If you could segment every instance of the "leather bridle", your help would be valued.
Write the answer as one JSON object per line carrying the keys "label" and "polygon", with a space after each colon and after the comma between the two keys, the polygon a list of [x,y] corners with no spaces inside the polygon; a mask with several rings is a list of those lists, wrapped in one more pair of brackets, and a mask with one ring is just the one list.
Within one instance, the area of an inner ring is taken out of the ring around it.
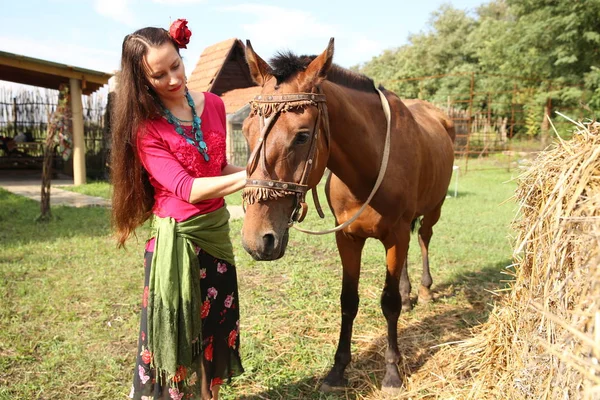
{"label": "leather bridle", "polygon": [[[328,114],[325,95],[318,93],[294,93],[279,95],[257,95],[251,103],[252,111],[258,115],[260,133],[256,147],[250,156],[247,166],[247,176],[251,176],[260,164],[262,173],[271,179],[248,179],[243,194],[244,203],[251,204],[255,201],[265,200],[265,197],[270,198],[283,197],[289,195],[295,195],[295,203],[289,221],[290,226],[295,222],[302,222],[307,213],[306,194],[309,188],[307,183],[315,161],[319,132],[325,135],[325,140],[328,152],[330,139]],[[281,113],[296,109],[300,109],[309,106],[317,107],[318,111],[317,117],[311,134],[308,154],[304,162],[303,172],[298,182],[288,182],[273,179],[266,165],[266,140],[275,122]],[[313,190],[313,197],[319,216],[324,217],[314,187]],[[257,188],[264,195],[255,200],[250,193]]]}
{"label": "leather bridle", "polygon": [[[319,129],[324,133],[328,153],[330,149],[330,136],[329,123],[325,95],[312,93],[298,93],[281,95],[259,95],[250,103],[253,111],[260,117],[260,134],[257,145],[250,156],[247,168],[247,177],[251,175],[256,169],[260,159],[261,167],[266,176],[272,177],[266,167],[266,159],[265,140],[279,114],[288,110],[302,108],[309,105],[318,107],[318,114],[312,134],[310,148],[299,183],[286,182],[270,179],[265,180],[249,178],[242,194],[243,204],[248,204],[268,199],[274,199],[291,195],[295,195],[295,203],[288,224],[292,227],[294,222],[302,222],[307,212],[305,197],[308,190],[307,182],[314,160]],[[321,231],[312,231],[294,227],[301,232],[318,235],[332,233],[344,229],[356,220],[366,208],[381,185],[387,169],[390,152],[391,126],[391,112],[389,103],[383,93],[376,88],[386,120],[387,127],[381,164],[378,176],[369,196],[356,213],[348,220],[334,228]],[[325,218],[317,195],[316,186],[312,190],[315,207],[320,217]],[[251,192],[256,189],[262,193],[255,197]]]}

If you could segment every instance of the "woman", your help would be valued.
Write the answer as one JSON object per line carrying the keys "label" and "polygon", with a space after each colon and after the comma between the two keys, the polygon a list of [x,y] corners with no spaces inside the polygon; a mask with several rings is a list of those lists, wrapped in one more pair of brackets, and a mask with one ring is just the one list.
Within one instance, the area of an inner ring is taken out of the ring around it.
{"label": "woman", "polygon": [[228,223],[229,216],[222,197],[243,188],[246,176],[244,169],[228,164],[225,157],[225,138],[226,126],[224,105],[217,95],[187,91],[183,62],[178,51],[188,43],[191,34],[184,20],[176,20],[169,31],[159,28],[143,28],[125,37],[122,48],[122,59],[113,111],[111,173],[114,187],[112,209],[114,224],[121,247],[137,227],[150,218],[152,222],[152,235],[145,248],[145,279],[137,360],[131,397],[135,399],[217,399],[220,384],[243,371],[239,354],[239,317],[237,281]]}

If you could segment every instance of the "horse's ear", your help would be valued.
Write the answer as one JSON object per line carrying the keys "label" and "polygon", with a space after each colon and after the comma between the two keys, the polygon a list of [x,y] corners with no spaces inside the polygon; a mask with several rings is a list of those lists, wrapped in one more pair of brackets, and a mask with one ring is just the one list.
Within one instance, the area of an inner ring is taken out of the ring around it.
{"label": "horse's ear", "polygon": [[258,84],[259,86],[263,86],[266,82],[271,76],[271,69],[269,65],[259,56],[255,53],[251,45],[250,40],[246,40],[246,49],[245,54],[246,58],[250,71],[251,76],[254,82]]}
{"label": "horse's ear", "polygon": [[334,53],[334,38],[332,37],[329,42],[328,46],[324,52],[317,57],[308,65],[301,78],[301,82],[299,82],[300,91],[309,91],[313,87],[319,85],[322,81],[326,79],[328,71],[331,67]]}

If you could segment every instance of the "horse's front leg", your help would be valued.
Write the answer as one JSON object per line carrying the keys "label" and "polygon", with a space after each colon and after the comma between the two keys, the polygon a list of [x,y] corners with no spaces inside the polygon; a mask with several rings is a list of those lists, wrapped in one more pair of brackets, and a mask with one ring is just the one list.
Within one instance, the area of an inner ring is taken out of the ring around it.
{"label": "horse's front leg", "polygon": [[341,310],[342,314],[340,335],[334,363],[332,368],[326,377],[321,387],[321,391],[329,391],[337,387],[344,387],[347,383],[347,379],[343,378],[345,369],[351,360],[351,342],[353,323],[358,311],[359,301],[358,288],[360,272],[361,255],[365,242],[365,238],[358,238],[348,235],[343,232],[336,232],[336,240],[342,263],[343,269],[343,276],[341,298]]}
{"label": "horse's front leg", "polygon": [[398,345],[398,338],[397,325],[402,305],[402,300],[399,288],[400,276],[405,265],[410,237],[410,229],[408,224],[402,224],[401,228],[390,234],[384,241],[386,249],[386,260],[387,264],[386,279],[381,298],[381,304],[382,310],[387,322],[387,331],[388,345],[385,353],[386,371],[382,384],[382,390],[386,392],[395,393],[401,389],[402,385],[402,380],[399,373],[398,367],[401,357]]}

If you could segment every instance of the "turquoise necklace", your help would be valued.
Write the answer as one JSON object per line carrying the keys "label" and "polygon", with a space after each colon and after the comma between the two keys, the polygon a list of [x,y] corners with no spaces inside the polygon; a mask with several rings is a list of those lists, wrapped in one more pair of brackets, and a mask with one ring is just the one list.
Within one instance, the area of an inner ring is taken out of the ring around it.
{"label": "turquoise necklace", "polygon": [[[169,123],[174,126],[176,132],[180,135],[185,138],[188,143],[197,148],[202,155],[205,161],[209,162],[208,148],[203,138],[203,133],[201,129],[201,120],[196,112],[195,105],[192,97],[186,89],[186,98],[189,106],[191,107],[193,119],[190,121],[180,119],[174,116],[166,107],[162,106],[164,115]],[[187,136],[186,136],[180,122],[192,122],[192,135],[195,137],[195,141]]]}

